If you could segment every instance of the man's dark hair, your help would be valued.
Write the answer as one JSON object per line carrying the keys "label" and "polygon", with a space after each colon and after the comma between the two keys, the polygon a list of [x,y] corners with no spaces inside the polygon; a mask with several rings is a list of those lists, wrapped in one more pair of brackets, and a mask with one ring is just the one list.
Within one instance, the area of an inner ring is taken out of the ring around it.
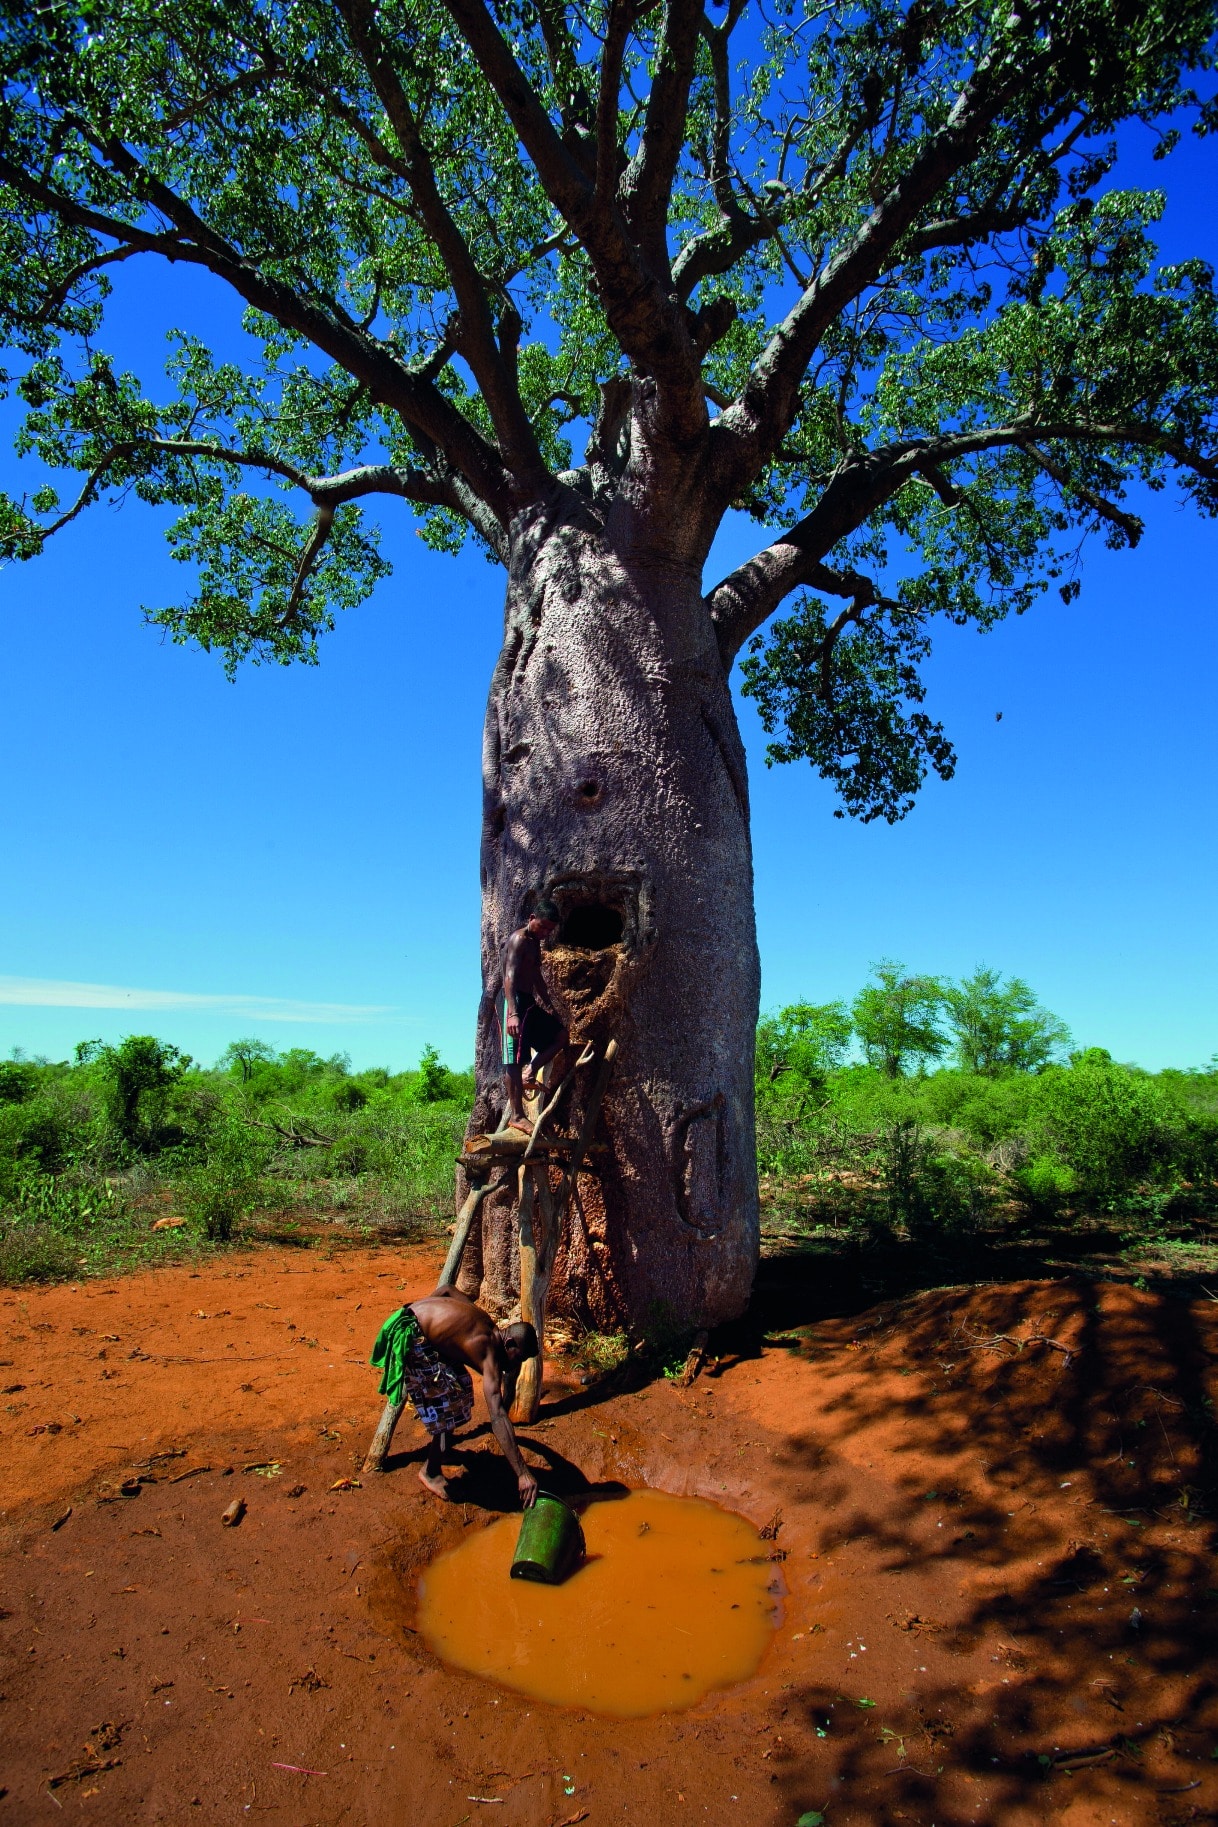
{"label": "man's dark hair", "polygon": [[503,1329],[503,1338],[519,1347],[522,1362],[540,1355],[536,1331],[531,1323],[519,1321],[511,1324]]}
{"label": "man's dark hair", "polygon": [[553,900],[547,897],[541,897],[534,906],[529,917],[544,920],[557,926],[560,922],[560,915],[559,910]]}

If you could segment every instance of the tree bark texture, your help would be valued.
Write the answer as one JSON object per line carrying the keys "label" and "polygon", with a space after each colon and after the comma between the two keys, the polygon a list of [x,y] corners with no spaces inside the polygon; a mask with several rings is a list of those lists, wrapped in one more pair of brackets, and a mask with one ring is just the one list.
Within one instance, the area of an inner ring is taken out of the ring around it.
{"label": "tree bark texture", "polygon": [[[514,527],[504,646],[492,681],[484,741],[482,999],[477,1040],[477,1098],[470,1132],[495,1128],[504,1108],[497,1014],[504,943],[544,893],[557,902],[563,920],[544,967],[576,1043],[618,1041],[618,1054],[554,1266],[549,1313],[580,1324],[637,1331],[662,1317],[686,1326],[712,1325],[743,1310],[758,1254],[758,1219],[753,1126],[753,1041],[759,990],[745,759],[714,629],[701,595],[700,569],[616,536],[567,501]],[[500,1317],[519,1301],[519,1239],[510,1195],[484,1201],[459,1284]],[[596,1078],[595,1066],[580,1073],[553,1121],[574,1135]]]}

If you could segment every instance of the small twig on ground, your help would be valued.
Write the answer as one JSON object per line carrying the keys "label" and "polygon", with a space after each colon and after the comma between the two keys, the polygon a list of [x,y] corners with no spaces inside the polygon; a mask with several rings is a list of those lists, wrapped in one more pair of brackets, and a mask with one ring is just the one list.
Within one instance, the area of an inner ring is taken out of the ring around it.
{"label": "small twig on ground", "polygon": [[690,1386],[698,1376],[706,1361],[706,1349],[709,1335],[707,1329],[702,1329],[697,1332],[677,1381],[678,1387],[685,1388]]}

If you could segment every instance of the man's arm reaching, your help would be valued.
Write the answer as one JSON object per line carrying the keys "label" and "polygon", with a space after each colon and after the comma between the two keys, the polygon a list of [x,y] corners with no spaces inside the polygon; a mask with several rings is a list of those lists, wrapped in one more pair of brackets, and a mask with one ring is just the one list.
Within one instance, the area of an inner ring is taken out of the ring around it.
{"label": "man's arm reaching", "polygon": [[493,1349],[489,1348],[483,1361],[483,1390],[493,1432],[517,1480],[518,1491],[523,1507],[531,1507],[537,1495],[537,1481],[524,1463],[519,1451],[511,1421],[502,1398],[500,1369]]}

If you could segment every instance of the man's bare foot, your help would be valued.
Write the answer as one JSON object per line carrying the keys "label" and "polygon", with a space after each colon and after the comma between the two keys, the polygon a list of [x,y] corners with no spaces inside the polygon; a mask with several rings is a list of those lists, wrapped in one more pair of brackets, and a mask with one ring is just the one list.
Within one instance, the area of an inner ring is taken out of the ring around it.
{"label": "man's bare foot", "polygon": [[511,1118],[507,1128],[516,1130],[527,1136],[532,1135],[533,1125],[527,1117],[523,1116]]}
{"label": "man's bare foot", "polygon": [[441,1473],[429,1474],[424,1467],[418,1474],[419,1481],[424,1488],[445,1501],[449,1501],[449,1494],[447,1482]]}

